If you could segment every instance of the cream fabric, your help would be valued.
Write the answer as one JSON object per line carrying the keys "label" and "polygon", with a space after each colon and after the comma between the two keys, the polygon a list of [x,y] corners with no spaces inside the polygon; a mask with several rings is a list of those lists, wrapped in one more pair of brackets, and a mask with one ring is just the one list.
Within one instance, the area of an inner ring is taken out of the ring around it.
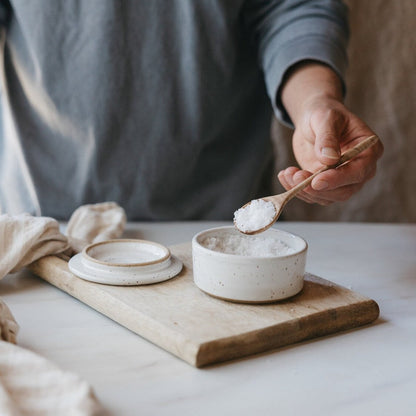
{"label": "cream fabric", "polygon": [[82,251],[83,247],[88,244],[120,237],[123,233],[126,221],[126,217],[124,209],[114,202],[105,202],[96,204],[84,205],[75,210],[70,219],[67,226],[66,233],[72,248],[77,252]]}
{"label": "cream fabric", "polygon": [[16,343],[16,338],[19,328],[19,327],[7,305],[0,299],[0,340],[9,341],[7,342]]}
{"label": "cream fabric", "polygon": [[59,230],[59,224],[56,220],[46,217],[34,217],[27,214],[22,214],[15,216],[4,214],[0,216],[0,252],[1,256],[0,265],[0,279],[9,273],[13,273],[21,269],[36,260],[48,254],[54,254],[63,252],[69,247],[67,239]]}
{"label": "cream fabric", "polygon": [[61,370],[49,361],[30,351],[4,341],[0,341],[0,415],[5,416],[25,415],[32,416],[54,416],[101,415],[101,409],[90,386],[84,381],[74,374]]}
{"label": "cream fabric", "polygon": [[[416,21],[416,9],[414,0],[388,1],[382,0],[345,0],[350,9],[351,37],[349,48],[349,68],[346,81],[347,87],[346,105],[367,122],[383,141],[386,150],[379,163],[377,175],[356,195],[348,201],[326,207],[308,204],[298,200],[291,201],[285,209],[283,215],[286,220],[400,222],[416,222],[416,176],[413,172],[413,159],[416,152],[416,125],[414,118],[416,107],[416,37],[414,33],[414,25]],[[295,163],[289,147],[292,132],[274,122],[272,130],[277,149],[276,169],[279,170]],[[276,191],[282,190],[276,179]]]}
{"label": "cream fabric", "polygon": [[[63,415],[94,415],[103,414],[90,386],[76,375],[63,371],[45,359],[29,351],[14,345],[19,327],[6,304],[0,300],[0,339],[5,341],[0,341],[0,416],[28,415],[32,416]],[[83,206],[75,211],[68,224],[67,231],[68,237],[61,233],[59,224],[55,219],[44,217],[33,217],[27,214],[13,216],[0,214],[0,279],[9,273],[16,272],[41,257],[52,254],[76,252],[82,249],[88,243],[120,237],[124,230],[126,219],[124,210],[114,202],[107,202],[99,204]]]}

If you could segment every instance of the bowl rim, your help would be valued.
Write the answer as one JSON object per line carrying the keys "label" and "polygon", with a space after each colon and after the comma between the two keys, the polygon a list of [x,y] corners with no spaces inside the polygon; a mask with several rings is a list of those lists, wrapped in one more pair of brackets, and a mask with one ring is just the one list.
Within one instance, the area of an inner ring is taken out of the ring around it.
{"label": "bowl rim", "polygon": [[206,233],[211,232],[218,230],[225,230],[227,229],[236,231],[243,235],[245,235],[237,230],[234,226],[221,226],[219,227],[215,227],[203,230],[194,235],[192,239],[192,247],[196,246],[203,251],[219,257],[237,259],[247,259],[261,261],[268,261],[278,259],[284,259],[293,257],[302,254],[306,252],[308,248],[308,244],[306,240],[302,237],[296,234],[273,227],[266,231],[279,232],[295,238],[301,241],[305,245],[300,249],[293,253],[274,256],[249,256],[229,253],[225,253],[209,249],[201,244],[198,240],[201,236]]}
{"label": "bowl rim", "polygon": [[[149,240],[137,239],[129,239],[113,239],[101,241],[87,245],[82,251],[83,258],[94,263],[109,267],[118,267],[125,268],[140,267],[158,264],[163,262],[167,260],[171,257],[171,253],[169,249],[165,246],[161,244]],[[155,246],[161,249],[165,254],[161,257],[155,260],[141,262],[131,263],[116,263],[99,260],[89,255],[88,252],[91,249],[100,245],[111,244],[118,244],[121,243],[138,243]]]}

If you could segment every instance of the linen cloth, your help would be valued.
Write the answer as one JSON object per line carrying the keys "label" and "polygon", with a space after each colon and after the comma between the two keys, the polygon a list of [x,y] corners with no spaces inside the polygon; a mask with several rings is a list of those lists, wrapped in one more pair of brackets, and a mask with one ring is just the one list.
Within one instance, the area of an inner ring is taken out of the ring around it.
{"label": "linen cloth", "polygon": [[3,278],[6,274],[15,272],[19,270],[38,259],[46,255],[60,253],[69,248],[68,239],[59,231],[59,224],[56,220],[46,217],[34,217],[28,214],[21,214],[14,216],[4,214],[0,216],[0,252],[1,256],[0,265],[0,277]]}
{"label": "linen cloth", "polygon": [[0,340],[9,341],[7,342],[16,343],[16,338],[19,327],[12,314],[10,310],[6,304],[0,299]]}
{"label": "linen cloth", "polygon": [[89,384],[73,373],[62,370],[46,359],[28,350],[4,341],[0,341],[0,416],[14,416],[18,415],[37,416],[61,416],[102,415],[102,410]]}
{"label": "linen cloth", "polygon": [[126,220],[126,215],[124,209],[114,202],[104,202],[104,203],[84,205],[76,209],[72,215],[67,226],[66,233],[70,245],[74,252],[79,252],[88,244],[120,237],[124,231]]}
{"label": "linen cloth", "polygon": [[[43,415],[97,415],[103,412],[90,386],[77,376],[69,372],[63,371],[44,358],[29,351],[14,345],[19,327],[7,305],[0,298],[0,416],[28,415],[32,416]],[[87,243],[120,237],[123,233],[126,217],[123,208],[112,202],[82,206],[75,211],[67,226],[67,236],[61,233],[59,223],[53,218],[31,216],[27,214],[12,216],[5,214],[0,216],[0,279],[9,273],[15,272],[44,256],[62,253],[71,254],[82,249]]]}

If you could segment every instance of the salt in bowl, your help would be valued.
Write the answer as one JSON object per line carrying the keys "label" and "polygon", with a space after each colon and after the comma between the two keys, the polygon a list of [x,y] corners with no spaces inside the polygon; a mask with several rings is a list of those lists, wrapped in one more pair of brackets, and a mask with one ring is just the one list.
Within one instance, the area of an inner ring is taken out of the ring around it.
{"label": "salt in bowl", "polygon": [[208,229],[194,236],[192,242],[193,272],[194,282],[198,288],[210,295],[226,300],[245,303],[269,303],[288,298],[295,295],[301,291],[303,287],[307,250],[307,244],[305,240],[293,234],[273,228],[254,236],[244,235],[231,226]]}

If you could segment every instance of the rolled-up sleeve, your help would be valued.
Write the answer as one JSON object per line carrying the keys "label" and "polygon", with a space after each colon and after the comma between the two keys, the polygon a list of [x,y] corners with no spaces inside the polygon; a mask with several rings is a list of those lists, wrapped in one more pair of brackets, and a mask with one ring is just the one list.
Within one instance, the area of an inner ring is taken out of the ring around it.
{"label": "rolled-up sleeve", "polygon": [[247,0],[244,15],[248,29],[257,47],[260,64],[263,69],[266,87],[276,116],[285,124],[292,125],[291,121],[281,103],[278,93],[287,71],[295,64],[304,60],[312,60],[321,62],[331,67],[343,80],[347,64],[347,54],[346,50],[349,35],[348,26],[348,10],[345,4],[338,0],[311,0],[307,1],[295,0]]}

